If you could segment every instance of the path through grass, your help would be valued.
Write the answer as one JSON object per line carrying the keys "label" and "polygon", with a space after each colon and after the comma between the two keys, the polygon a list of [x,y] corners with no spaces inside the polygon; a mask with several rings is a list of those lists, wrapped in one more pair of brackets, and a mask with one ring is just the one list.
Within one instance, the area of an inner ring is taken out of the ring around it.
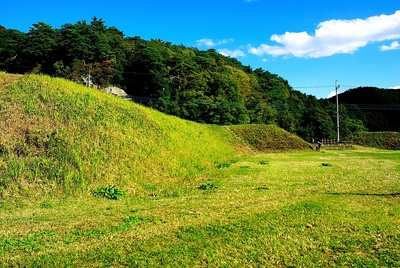
{"label": "path through grass", "polygon": [[99,267],[139,266],[144,267],[319,267],[345,266],[368,267],[400,267],[400,154],[396,151],[358,149],[359,150],[280,154],[267,154],[238,158],[233,161],[217,164],[215,169],[193,183],[191,187],[183,189],[178,197],[167,197],[151,195],[145,197],[125,197],[116,201],[96,198],[82,199],[47,199],[29,203],[22,199],[14,204],[2,203],[0,210],[0,266],[48,267],[52,266]]}

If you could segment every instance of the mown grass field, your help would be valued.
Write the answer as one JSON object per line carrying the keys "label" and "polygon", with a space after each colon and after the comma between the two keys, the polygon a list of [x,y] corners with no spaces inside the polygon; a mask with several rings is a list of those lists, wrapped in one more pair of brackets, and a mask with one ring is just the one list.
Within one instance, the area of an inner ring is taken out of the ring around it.
{"label": "mown grass field", "polygon": [[318,153],[265,154],[238,158],[221,168],[208,172],[207,179],[181,191],[181,196],[167,197],[152,195],[144,197],[124,197],[116,201],[93,197],[79,198],[51,199],[26,203],[22,200],[14,205],[3,205],[0,211],[0,266],[15,266],[48,267],[52,266],[99,267],[139,266],[144,267],[326,267],[339,266],[368,267],[395,267],[400,265],[400,156],[398,152],[372,149],[359,149],[350,151],[333,151]]}
{"label": "mown grass field", "polygon": [[[356,147],[352,150],[312,152],[308,144],[273,126],[230,126],[246,142],[257,149],[258,154],[252,155],[238,139],[224,127],[198,124],[165,115],[132,103],[59,79],[31,75],[21,77],[0,73],[0,267],[334,267],[400,267],[400,151]],[[92,192],[113,184],[125,193],[117,201],[95,196]]]}

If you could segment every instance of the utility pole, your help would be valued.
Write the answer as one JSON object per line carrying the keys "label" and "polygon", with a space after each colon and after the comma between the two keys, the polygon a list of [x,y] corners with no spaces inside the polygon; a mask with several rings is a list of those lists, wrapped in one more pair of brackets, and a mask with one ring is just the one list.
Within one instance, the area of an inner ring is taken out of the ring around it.
{"label": "utility pole", "polygon": [[339,109],[338,94],[338,90],[340,87],[340,85],[337,85],[337,81],[339,80],[335,80],[335,86],[336,94],[336,98],[337,114],[337,142],[339,143],[340,140],[339,135]]}

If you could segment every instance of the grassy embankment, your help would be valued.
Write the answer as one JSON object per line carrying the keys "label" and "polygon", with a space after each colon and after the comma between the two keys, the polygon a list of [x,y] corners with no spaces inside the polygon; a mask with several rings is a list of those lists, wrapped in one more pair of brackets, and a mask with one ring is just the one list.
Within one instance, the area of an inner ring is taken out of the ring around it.
{"label": "grassy embankment", "polygon": [[[0,195],[5,198],[21,194],[30,196],[45,195],[55,196],[64,195],[85,195],[95,188],[114,184],[127,190],[128,194],[137,195],[150,193],[157,194],[177,194],[188,185],[192,185],[206,171],[221,163],[232,160],[238,153],[247,151],[243,146],[227,129],[217,126],[198,124],[172,117],[144,107],[73,83],[62,79],[55,79],[45,76],[30,75],[21,77],[9,86],[3,85],[0,103],[0,129],[2,138],[0,142],[0,172],[2,179],[0,186]],[[278,128],[271,129],[261,126],[264,130],[278,136],[283,132],[282,139],[289,140],[286,132]],[[0,77],[1,81],[11,81],[18,77],[2,73]],[[303,141],[303,148],[307,148],[307,144]]]}
{"label": "grassy embankment", "polygon": [[[0,110],[0,172],[2,179],[0,186],[0,195],[7,198],[21,193],[28,196],[43,195],[84,195],[95,187],[115,184],[126,189],[129,194],[138,195],[149,190],[170,195],[179,190],[178,185],[184,185],[217,162],[226,162],[236,155],[235,145],[241,151],[240,146],[232,135],[222,128],[214,126],[198,124],[162,114],[139,105],[60,79],[32,75],[22,77],[12,84],[1,89]],[[0,80],[5,81],[11,75],[0,73]]]}
{"label": "grassy embankment", "polygon": [[[2,194],[6,201],[0,203],[0,267],[124,267],[323,267],[344,266],[367,267],[400,267],[400,180],[400,156],[398,152],[364,148],[348,151],[273,153],[240,156],[236,153],[244,150],[229,131],[221,127],[200,125],[164,115],[149,109],[74,85],[63,80],[34,76],[29,76],[2,90],[0,108]],[[116,201],[91,197],[88,190],[114,182],[128,191],[128,195]],[[251,144],[264,144],[265,139],[254,141],[251,133],[272,127],[258,126],[256,130],[245,131],[244,140]],[[232,126],[238,133],[246,127]],[[265,145],[259,147],[259,151],[268,150]],[[47,197],[32,200],[32,196]]]}
{"label": "grassy embankment", "polygon": [[273,152],[286,152],[301,151],[313,149],[312,144],[309,144],[299,137],[280,128],[275,125],[237,125],[229,127],[242,139],[253,148],[257,151],[262,153]]}
{"label": "grassy embankment", "polygon": [[396,132],[365,132],[361,133],[358,133],[352,136],[351,139],[352,143],[360,145],[365,146],[376,148],[392,150],[400,150],[400,133]]}

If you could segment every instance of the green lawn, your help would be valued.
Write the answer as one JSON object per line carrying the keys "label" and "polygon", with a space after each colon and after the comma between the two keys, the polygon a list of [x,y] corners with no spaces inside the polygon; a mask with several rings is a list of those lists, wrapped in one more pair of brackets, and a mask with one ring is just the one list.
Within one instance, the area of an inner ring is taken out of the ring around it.
{"label": "green lawn", "polygon": [[152,185],[148,185],[148,196],[134,197],[128,195],[118,200],[90,197],[85,198],[47,199],[32,201],[22,198],[13,202],[0,202],[0,266],[21,267],[177,267],[319,267],[346,266],[363,267],[400,267],[400,152],[361,148],[355,150],[299,153],[281,153],[239,157],[225,163],[217,163],[199,178],[181,186],[174,186],[174,195],[163,195]]}

